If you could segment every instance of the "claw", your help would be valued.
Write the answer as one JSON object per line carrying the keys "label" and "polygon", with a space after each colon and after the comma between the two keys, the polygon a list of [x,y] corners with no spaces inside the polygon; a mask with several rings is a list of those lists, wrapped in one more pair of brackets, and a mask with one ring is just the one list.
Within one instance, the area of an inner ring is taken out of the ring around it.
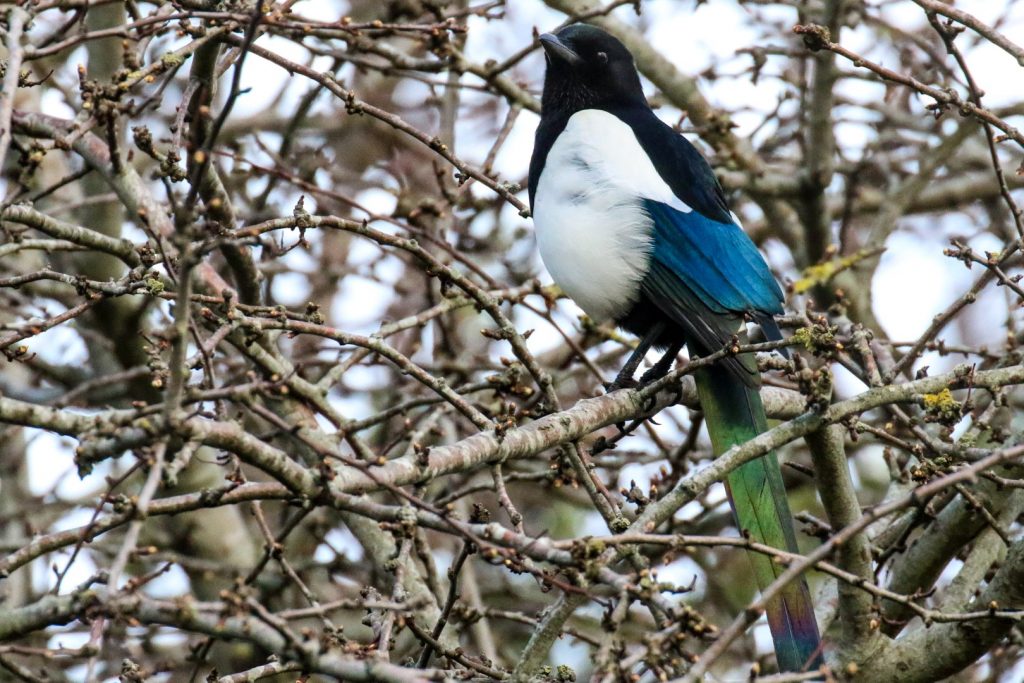
{"label": "claw", "polygon": [[659,361],[642,375],[639,382],[641,388],[660,379],[669,373],[673,366],[680,348],[679,346],[674,346],[669,348]]}
{"label": "claw", "polygon": [[607,393],[611,393],[620,389],[629,388],[636,388],[640,385],[633,377],[619,375],[612,383],[602,383]]}
{"label": "claw", "polygon": [[643,386],[645,386],[664,377],[671,369],[671,364],[666,364],[665,366],[659,367],[660,363],[652,367],[642,375],[639,382]]}

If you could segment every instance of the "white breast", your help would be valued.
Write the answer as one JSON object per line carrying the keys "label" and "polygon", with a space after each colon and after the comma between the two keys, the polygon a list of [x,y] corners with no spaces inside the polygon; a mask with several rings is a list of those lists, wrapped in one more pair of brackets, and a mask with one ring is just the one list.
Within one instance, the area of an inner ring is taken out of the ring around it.
{"label": "white breast", "polygon": [[612,114],[598,110],[584,110],[573,115],[550,149],[537,186],[534,203],[534,220],[541,257],[556,283],[593,319],[600,321],[624,315],[638,296],[641,279],[647,270],[651,245],[651,221],[641,206],[644,198],[665,202],[685,211],[691,210],[678,200],[659,175],[629,126]]}

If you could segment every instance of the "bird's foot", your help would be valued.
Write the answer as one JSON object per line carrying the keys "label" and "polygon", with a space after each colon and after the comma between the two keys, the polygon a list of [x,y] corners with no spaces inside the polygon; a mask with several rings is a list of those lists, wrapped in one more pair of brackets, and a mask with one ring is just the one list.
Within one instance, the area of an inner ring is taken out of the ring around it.
{"label": "bird's foot", "polygon": [[629,388],[637,388],[640,384],[631,376],[620,373],[612,383],[602,383],[607,393],[611,393],[620,389]]}
{"label": "bird's foot", "polygon": [[[675,353],[664,356],[641,376],[636,388],[642,389],[666,376],[671,369],[675,361]],[[645,413],[652,411],[657,402],[656,396],[652,395],[647,397],[647,401],[643,407]]]}
{"label": "bird's foot", "polygon": [[675,358],[671,357],[667,363],[664,357],[660,360],[643,374],[640,379],[638,384],[638,388],[642,388],[666,376],[672,368]]}

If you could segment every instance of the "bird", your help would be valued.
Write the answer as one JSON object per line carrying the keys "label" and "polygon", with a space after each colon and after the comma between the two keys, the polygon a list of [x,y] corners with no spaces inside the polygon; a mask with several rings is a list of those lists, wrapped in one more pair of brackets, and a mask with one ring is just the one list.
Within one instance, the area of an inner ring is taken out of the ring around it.
{"label": "bird", "polygon": [[[529,170],[528,192],[539,252],[555,283],[595,321],[610,321],[641,339],[608,391],[646,384],[668,374],[684,345],[692,357],[706,356],[736,344],[745,334],[748,323],[757,324],[768,340],[783,339],[774,317],[783,313],[784,294],[760,252],[742,228],[707,160],[685,137],[659,119],[646,100],[632,54],[619,39],[595,26],[578,22],[539,36],[546,62],[539,123]],[[698,397],[716,456],[768,429],[759,390],[761,380],[754,355],[730,353],[694,372]],[[747,538],[790,552],[798,552],[795,530],[775,452],[738,467],[727,476],[726,487],[737,527]],[[801,577],[765,606],[780,671],[812,670],[821,664],[820,637],[807,584]],[[786,569],[763,554],[749,552],[760,590],[766,588]],[[665,352],[637,383],[632,376],[651,347]]]}

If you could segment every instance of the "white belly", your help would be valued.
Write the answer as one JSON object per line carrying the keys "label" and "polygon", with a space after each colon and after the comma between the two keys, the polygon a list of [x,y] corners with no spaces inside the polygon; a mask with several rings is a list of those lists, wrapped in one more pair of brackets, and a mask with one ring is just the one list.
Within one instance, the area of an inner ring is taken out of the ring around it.
{"label": "white belly", "polygon": [[555,282],[589,315],[599,322],[626,314],[638,297],[641,279],[647,271],[651,246],[651,220],[642,207],[643,198],[655,199],[686,210],[658,174],[628,125],[613,115],[599,110],[584,110],[573,115],[552,146],[539,179],[534,201],[534,220],[540,254]]}

